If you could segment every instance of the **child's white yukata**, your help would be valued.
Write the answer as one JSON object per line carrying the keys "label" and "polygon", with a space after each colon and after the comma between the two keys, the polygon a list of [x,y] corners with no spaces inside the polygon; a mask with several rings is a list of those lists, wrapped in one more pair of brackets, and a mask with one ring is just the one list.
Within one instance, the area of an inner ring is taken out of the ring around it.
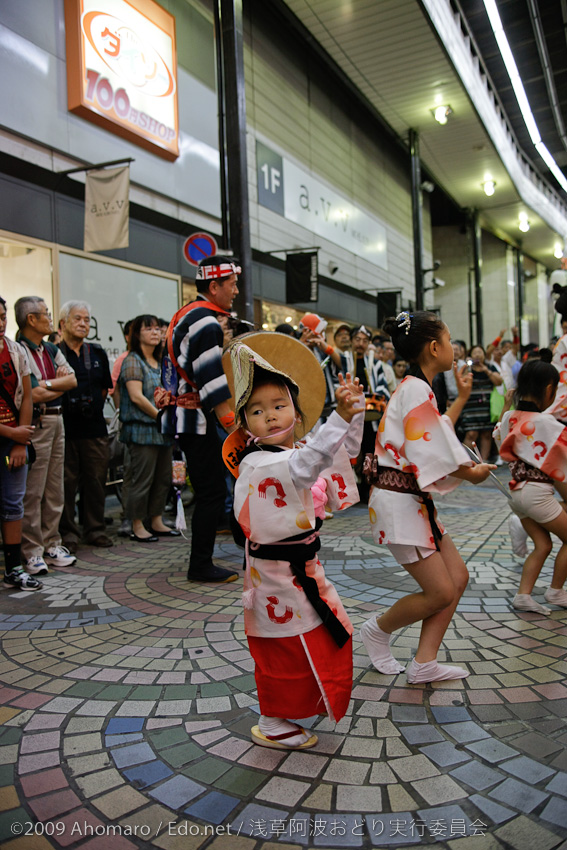
{"label": "child's white yukata", "polygon": [[559,382],[555,398],[551,405],[545,412],[552,415],[557,419],[563,422],[567,422],[567,333],[558,340],[553,352],[552,363],[557,369],[559,373]]}
{"label": "child's white yukata", "polygon": [[[359,451],[364,417],[359,413],[349,424],[334,411],[312,438],[299,448],[272,451],[259,449],[247,455],[240,462],[234,497],[235,515],[246,537],[247,562],[243,596],[245,629],[255,666],[261,715],[298,719],[325,712],[337,722],[346,712],[352,687],[352,626],[336,591],[327,578],[315,552],[319,549],[318,534],[326,502],[332,510],[342,510],[358,501],[358,492],[350,461]],[[322,617],[333,619],[335,630],[342,634],[342,649],[307,597],[302,573],[316,583],[308,583],[310,596],[317,595],[329,607]],[[304,556],[299,571],[291,565],[296,560],[297,542]]]}
{"label": "child's white yukata", "polygon": [[409,375],[400,383],[389,402],[377,433],[375,453],[379,469],[369,500],[369,510],[372,532],[375,541],[380,544],[387,544],[400,564],[413,563],[434,553],[445,530],[437,518],[430,493],[448,493],[460,484],[461,480],[450,475],[461,465],[472,466],[473,462],[456,436],[450,418],[439,414],[434,393],[426,380]]}
{"label": "child's white yukata", "polygon": [[562,509],[554,494],[554,484],[567,480],[567,428],[548,411],[541,412],[531,403],[519,402],[518,409],[506,412],[494,429],[493,436],[502,458],[509,463],[512,478],[510,485],[512,498],[511,506],[520,518],[529,517],[540,523],[550,522],[560,515]]}

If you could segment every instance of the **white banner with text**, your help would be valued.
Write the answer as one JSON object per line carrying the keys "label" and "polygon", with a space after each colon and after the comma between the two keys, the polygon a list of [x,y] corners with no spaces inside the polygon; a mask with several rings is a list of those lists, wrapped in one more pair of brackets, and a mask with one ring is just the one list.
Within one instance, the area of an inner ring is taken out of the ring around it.
{"label": "white banner with text", "polygon": [[118,168],[88,171],[86,176],[85,197],[84,245],[84,251],[104,251],[127,247],[129,243],[129,165]]}

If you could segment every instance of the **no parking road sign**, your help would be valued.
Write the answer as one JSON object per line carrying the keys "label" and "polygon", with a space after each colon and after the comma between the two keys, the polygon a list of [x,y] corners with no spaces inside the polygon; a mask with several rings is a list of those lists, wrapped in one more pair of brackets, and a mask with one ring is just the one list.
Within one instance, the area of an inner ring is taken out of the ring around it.
{"label": "no parking road sign", "polygon": [[217,242],[211,234],[203,233],[193,233],[185,242],[183,248],[183,253],[186,260],[192,265],[197,266],[201,260],[216,254],[218,250]]}

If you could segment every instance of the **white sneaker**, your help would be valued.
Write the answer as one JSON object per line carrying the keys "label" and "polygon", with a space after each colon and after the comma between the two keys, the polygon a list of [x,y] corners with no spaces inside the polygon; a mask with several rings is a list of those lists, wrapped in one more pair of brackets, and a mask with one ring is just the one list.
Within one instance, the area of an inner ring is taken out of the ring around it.
{"label": "white sneaker", "polygon": [[509,531],[511,539],[513,553],[519,557],[525,558],[528,553],[527,543],[528,535],[521,523],[521,521],[517,515],[513,513],[509,518]]}
{"label": "white sneaker", "polygon": [[44,559],[46,563],[52,566],[67,567],[76,563],[76,557],[70,553],[66,547],[60,545],[58,546],[53,546],[44,552]]}
{"label": "white sneaker", "polygon": [[31,556],[26,562],[25,566],[27,574],[34,575],[48,575],[48,567],[44,560],[41,556]]}

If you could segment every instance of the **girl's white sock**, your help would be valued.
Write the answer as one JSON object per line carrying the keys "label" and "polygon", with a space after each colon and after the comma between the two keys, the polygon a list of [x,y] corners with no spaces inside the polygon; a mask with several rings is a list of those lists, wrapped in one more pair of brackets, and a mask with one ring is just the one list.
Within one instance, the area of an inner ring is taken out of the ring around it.
{"label": "girl's white sock", "polygon": [[[513,600],[512,604],[515,609],[518,610],[526,611],[543,614],[550,614],[550,609],[540,604],[529,594],[516,594]],[[549,589],[545,595],[547,601],[551,602],[547,595],[551,589]]]}
{"label": "girl's white sock", "polygon": [[261,715],[258,724],[260,730],[266,737],[272,737],[288,733],[297,730],[297,734],[285,739],[285,744],[290,747],[296,747],[308,741],[311,737],[311,732],[307,731],[302,731],[300,726],[285,719]]}
{"label": "girl's white sock", "polygon": [[363,624],[360,630],[360,638],[365,646],[373,666],[381,673],[393,675],[400,673],[405,669],[393,656],[390,649],[390,642],[392,635],[381,630],[377,623],[375,615]]}
{"label": "girl's white sock", "polygon": [[567,592],[564,588],[557,589],[549,587],[544,595],[544,599],[551,604],[556,605],[562,607],[567,607]]}
{"label": "girl's white sock", "polygon": [[423,663],[419,663],[412,659],[407,672],[407,677],[408,683],[427,683],[448,680],[465,678],[469,676],[469,672],[463,668],[445,665],[441,665],[435,660]]}

